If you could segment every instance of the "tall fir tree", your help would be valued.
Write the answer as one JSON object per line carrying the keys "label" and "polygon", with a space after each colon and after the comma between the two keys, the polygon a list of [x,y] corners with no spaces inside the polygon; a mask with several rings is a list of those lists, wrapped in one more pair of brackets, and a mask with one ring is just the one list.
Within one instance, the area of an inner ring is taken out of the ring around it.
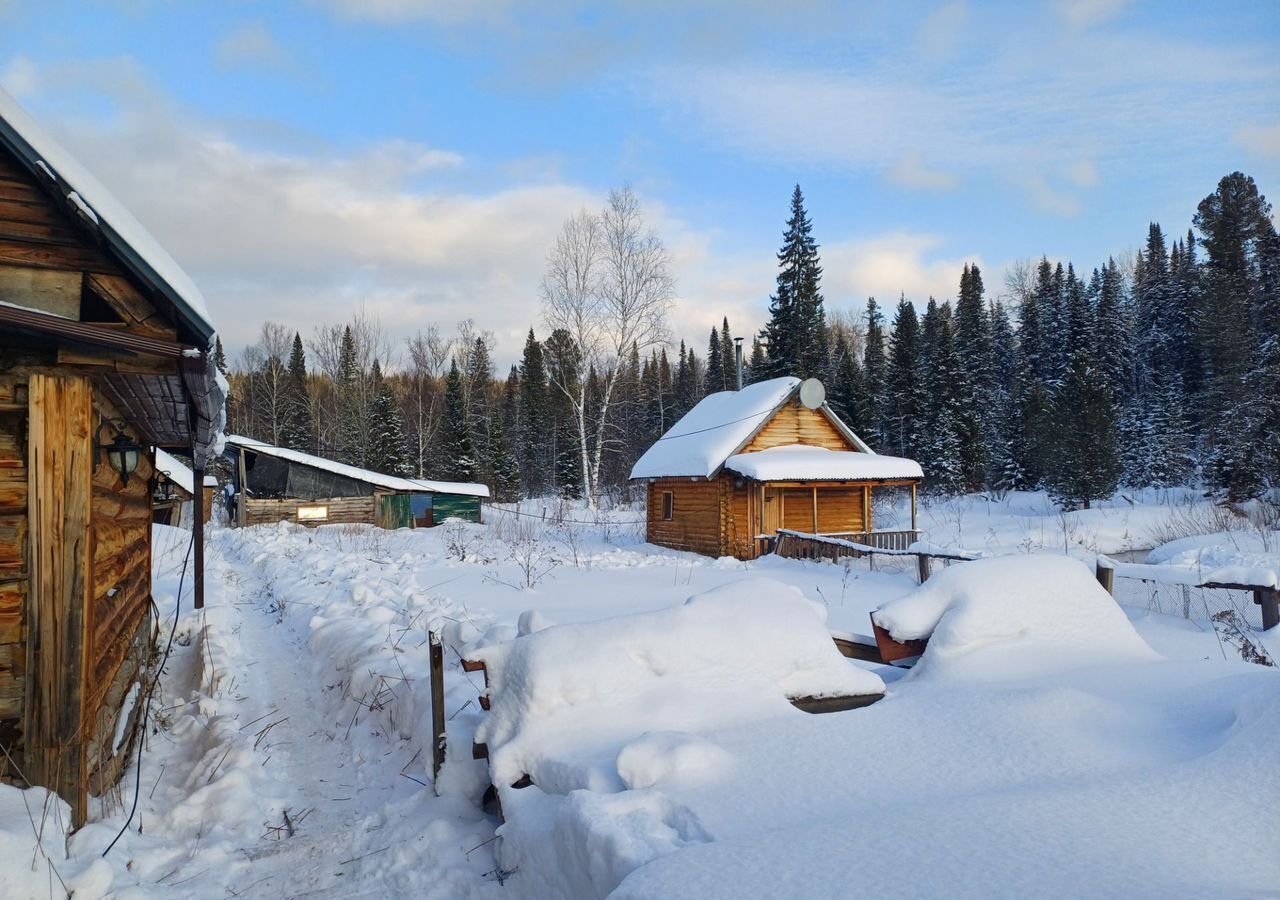
{"label": "tall fir tree", "polygon": [[464,395],[463,378],[455,357],[451,362],[450,368],[445,380],[444,404],[439,439],[439,451],[433,477],[447,481],[471,482],[475,480],[478,468],[470,432],[470,421]]}
{"label": "tall fir tree", "polygon": [[1094,501],[1110,498],[1117,488],[1122,470],[1116,439],[1116,411],[1113,394],[1089,348],[1085,346],[1074,350],[1066,379],[1056,399],[1054,412],[1059,436],[1053,448],[1046,483],[1050,496],[1067,509],[1089,508]]}
{"label": "tall fir tree", "polygon": [[887,367],[884,318],[874,298],[868,298],[865,315],[866,321],[863,360],[863,371],[867,394],[867,427],[869,432],[863,438],[877,448],[887,446],[889,441],[889,428],[886,416],[886,400],[885,396]]}
{"label": "tall fir tree", "polygon": [[893,325],[892,341],[889,352],[884,395],[885,415],[888,431],[887,448],[891,454],[911,458],[918,454],[921,443],[921,421],[924,399],[924,386],[921,379],[921,355],[920,323],[913,304],[903,297],[898,304]]}
{"label": "tall fir tree", "polygon": [[712,327],[709,338],[705,376],[705,392],[709,394],[726,390],[726,362],[723,357],[722,352],[721,338],[717,328]]}
{"label": "tall fir tree", "polygon": [[[805,208],[802,193],[798,184],[793,191],[790,217],[778,257],[779,267],[776,288],[770,303],[770,317],[763,334],[769,350],[767,367],[770,377],[793,376],[803,378],[820,377],[827,369],[827,350],[825,314],[820,286],[822,271],[816,242],[812,236],[812,226]],[[754,375],[755,380],[762,380],[759,375]]]}
{"label": "tall fir tree", "polygon": [[844,333],[839,333],[836,339],[830,370],[826,379],[827,401],[838,417],[860,436],[869,434],[870,413],[867,386],[862,367],[857,355],[850,347]]}
{"label": "tall fir tree", "polygon": [[521,408],[518,442],[521,479],[526,496],[535,497],[545,496],[553,477],[553,464],[551,454],[551,424],[547,377],[542,346],[531,327],[526,340],[519,368]]}
{"label": "tall fir tree", "polygon": [[[731,333],[727,316],[722,321],[720,336],[720,354],[724,371],[723,380],[723,385],[719,390],[735,390],[737,382],[737,349]],[[709,385],[706,392],[711,394],[712,390]]]}
{"label": "tall fir tree", "polygon": [[300,334],[295,334],[286,374],[286,391],[282,430],[282,442],[284,447],[312,453],[315,449],[315,443],[307,381],[307,373],[305,353]]}
{"label": "tall fir tree", "polygon": [[412,455],[408,442],[404,419],[389,382],[384,378],[379,363],[375,360],[371,374],[374,396],[369,408],[369,448],[365,466],[375,471],[401,477],[412,477],[414,470]]}
{"label": "tall fir tree", "polygon": [[338,365],[338,380],[335,386],[338,420],[336,451],[339,461],[356,466],[364,466],[367,449],[366,411],[361,394],[364,376],[357,359],[354,337],[350,328],[346,326],[341,340]]}

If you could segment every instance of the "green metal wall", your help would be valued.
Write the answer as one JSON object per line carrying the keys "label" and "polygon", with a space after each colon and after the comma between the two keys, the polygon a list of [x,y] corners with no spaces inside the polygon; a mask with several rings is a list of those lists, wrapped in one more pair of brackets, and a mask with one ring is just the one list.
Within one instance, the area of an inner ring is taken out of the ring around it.
{"label": "green metal wall", "polygon": [[438,525],[451,517],[473,522],[481,522],[481,498],[473,496],[439,493],[435,493],[433,498],[434,521]]}

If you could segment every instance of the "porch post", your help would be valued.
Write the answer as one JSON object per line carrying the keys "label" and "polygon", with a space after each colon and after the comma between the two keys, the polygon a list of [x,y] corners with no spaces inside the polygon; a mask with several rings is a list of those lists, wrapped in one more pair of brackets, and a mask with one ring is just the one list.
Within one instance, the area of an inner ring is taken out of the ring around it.
{"label": "porch post", "polygon": [[917,531],[917,485],[913,483],[911,487],[911,527],[912,531]]}
{"label": "porch post", "polygon": [[193,448],[193,460],[197,462],[193,472],[193,494],[192,498],[193,508],[193,547],[194,609],[203,609],[204,605],[204,489],[203,485],[205,470]]}

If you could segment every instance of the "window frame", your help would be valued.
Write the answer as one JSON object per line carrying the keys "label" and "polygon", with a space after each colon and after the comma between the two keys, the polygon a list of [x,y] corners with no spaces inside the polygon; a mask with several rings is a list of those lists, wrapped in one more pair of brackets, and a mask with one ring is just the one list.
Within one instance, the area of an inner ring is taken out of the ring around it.
{"label": "window frame", "polygon": [[674,491],[665,489],[662,493],[662,521],[672,521],[674,517]]}
{"label": "window frame", "polygon": [[[324,523],[330,521],[329,504],[309,503],[310,504],[299,504],[295,510],[295,521],[300,524]],[[319,515],[314,514],[314,511],[320,511]],[[306,510],[307,514],[303,515]]]}

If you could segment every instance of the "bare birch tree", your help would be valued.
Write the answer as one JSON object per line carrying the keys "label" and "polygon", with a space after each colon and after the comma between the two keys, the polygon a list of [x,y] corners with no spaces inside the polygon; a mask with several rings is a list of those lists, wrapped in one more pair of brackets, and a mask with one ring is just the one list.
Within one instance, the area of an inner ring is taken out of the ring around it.
{"label": "bare birch tree", "polygon": [[[605,209],[596,216],[583,210],[566,221],[550,254],[542,285],[544,317],[550,330],[562,329],[570,335],[580,352],[577,372],[564,372],[552,381],[573,405],[579,440],[584,492],[594,506],[600,499],[600,474],[606,431],[622,360],[634,347],[642,352],[663,341],[674,289],[669,256],[657,232],[646,226],[639,202],[629,187],[611,192]],[[589,441],[587,401],[588,374],[594,370],[600,381],[599,408],[592,424],[594,441]]]}
{"label": "bare birch tree", "polygon": [[439,429],[443,400],[441,381],[453,347],[453,341],[442,336],[435,325],[431,325],[405,341],[409,357],[407,411],[418,478],[428,477],[427,469],[430,453]]}

